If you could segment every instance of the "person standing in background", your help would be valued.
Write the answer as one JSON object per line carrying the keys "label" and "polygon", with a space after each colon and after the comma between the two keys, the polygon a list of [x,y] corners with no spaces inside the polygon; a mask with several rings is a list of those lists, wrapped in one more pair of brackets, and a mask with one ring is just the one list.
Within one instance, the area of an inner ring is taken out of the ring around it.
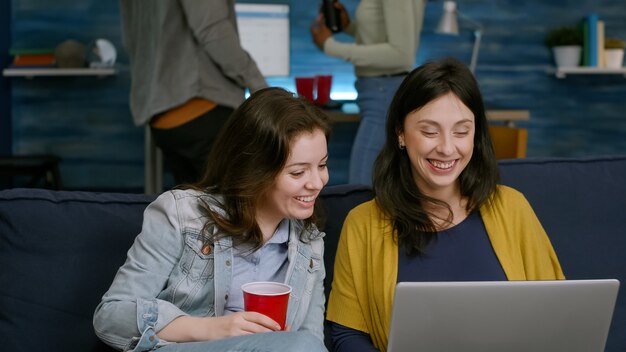
{"label": "person standing in background", "polygon": [[397,88],[407,73],[413,69],[416,63],[416,54],[423,22],[425,0],[361,0],[356,10],[353,22],[342,3],[336,2],[335,6],[339,11],[342,31],[355,37],[355,43],[342,43],[334,39],[331,31],[325,24],[323,15],[318,16],[316,23],[310,28],[314,43],[326,54],[347,60],[354,65],[357,79],[355,85],[358,94],[356,102],[360,111],[361,121],[352,147],[349,174],[349,183],[372,185],[372,166],[376,157],[384,144],[384,126],[388,107]]}
{"label": "person standing in background", "polygon": [[149,124],[156,144],[161,150],[177,184],[196,182],[202,177],[209,151],[219,131],[234,109],[244,101],[246,88],[253,92],[268,85],[255,62],[240,44],[236,23],[234,0],[156,0],[146,1],[120,0],[123,41],[129,55],[131,78],[130,107],[135,125],[142,126]]}

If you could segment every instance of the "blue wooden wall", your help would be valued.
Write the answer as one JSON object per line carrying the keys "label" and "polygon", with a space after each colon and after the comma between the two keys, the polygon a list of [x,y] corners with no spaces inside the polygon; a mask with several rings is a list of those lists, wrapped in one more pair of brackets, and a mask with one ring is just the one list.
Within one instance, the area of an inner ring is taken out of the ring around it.
{"label": "blue wooden wall", "polygon": [[[0,115],[0,126],[12,125],[12,132],[0,134],[12,137],[12,153],[19,154],[50,152],[62,156],[61,173],[67,189],[98,189],[141,190],[143,186],[143,129],[132,125],[127,99],[129,86],[128,62],[120,38],[119,10],[117,1],[75,0],[11,0],[11,22],[0,24],[5,34],[9,30],[11,48],[52,47],[70,37],[88,44],[97,38],[108,38],[118,47],[118,75],[111,77],[2,78],[3,85],[10,81],[10,101],[1,103],[10,106],[11,119],[5,114]],[[531,110],[531,121],[519,124],[529,129],[528,156],[583,156],[626,153],[626,76],[573,76],[558,80],[547,72],[552,66],[552,56],[543,43],[544,33],[551,27],[575,23],[589,12],[596,12],[605,21],[607,35],[626,38],[626,3],[617,0],[491,1],[458,0],[459,9],[484,25],[484,34],[476,73],[488,107]],[[327,73],[334,75],[333,96],[354,96],[352,65],[324,55],[312,44],[308,29],[318,10],[318,1],[281,1],[257,0],[249,2],[289,3],[291,7],[291,77],[271,79],[270,83],[293,90],[293,76]],[[443,1],[429,1],[427,5],[421,44],[417,54],[418,63],[444,56],[454,56],[469,63],[473,40],[471,30],[462,26],[463,32],[458,38],[433,33],[441,12]],[[349,148],[356,126],[338,125],[331,143],[331,183],[345,183]],[[352,11],[358,0],[344,2]]]}
{"label": "blue wooden wall", "polygon": [[[10,154],[12,149],[11,143],[12,141],[12,130],[10,116],[11,112],[10,95],[10,84],[8,80],[2,80],[0,83],[0,155],[5,154]],[[10,59],[8,54],[10,38],[10,2],[6,1],[2,1],[0,4],[0,28],[0,68],[4,67],[8,64]]]}

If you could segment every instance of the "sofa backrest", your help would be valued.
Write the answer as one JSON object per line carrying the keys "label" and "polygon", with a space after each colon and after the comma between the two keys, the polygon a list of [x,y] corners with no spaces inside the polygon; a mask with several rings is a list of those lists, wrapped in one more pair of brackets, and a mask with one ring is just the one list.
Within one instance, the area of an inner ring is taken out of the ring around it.
{"label": "sofa backrest", "polygon": [[[109,286],[141,226],[143,210],[156,196],[149,195],[51,191],[36,189],[0,190],[0,340],[4,351],[112,351],[95,336],[91,322],[94,309]],[[575,159],[517,159],[500,161],[502,182],[523,192],[530,202],[550,237],[567,277],[571,279],[600,278],[616,278],[626,284],[626,161],[625,157]],[[363,186],[327,186],[321,194],[326,210],[325,240],[326,294],[330,289],[336,248],[344,218],[350,209],[372,197],[371,189]],[[626,351],[626,300],[620,291],[606,351]]]}
{"label": "sofa backrest", "polygon": [[57,192],[38,189],[15,189],[0,191],[0,340],[4,351],[113,351],[97,339],[93,331],[92,320],[94,309],[109,286],[118,268],[123,264],[127,252],[140,230],[143,210],[156,197],[143,195],[78,192]]}
{"label": "sofa backrest", "polygon": [[326,298],[328,297],[331,287],[334,263],[339,237],[344,220],[350,210],[360,204],[373,198],[373,193],[369,187],[361,185],[339,185],[326,187],[322,192],[322,201],[326,220],[321,229],[327,234],[324,238],[324,259],[326,271],[326,277],[324,282]]}
{"label": "sofa backrest", "polygon": [[[622,285],[626,285],[626,155],[612,157],[565,159],[551,158],[513,159],[500,162],[502,183],[513,187],[522,192],[529,201],[547,233],[554,247],[567,278],[574,279],[615,278],[621,281]],[[619,293],[607,344],[606,351],[626,351],[626,300],[623,287]]]}

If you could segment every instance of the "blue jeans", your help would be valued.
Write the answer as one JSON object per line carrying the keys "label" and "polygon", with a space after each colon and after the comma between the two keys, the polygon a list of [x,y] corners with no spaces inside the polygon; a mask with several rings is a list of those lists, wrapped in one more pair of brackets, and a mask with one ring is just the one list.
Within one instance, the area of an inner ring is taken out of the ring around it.
{"label": "blue jeans", "polygon": [[204,342],[177,343],[164,346],[156,351],[161,352],[220,352],[224,351],[233,352],[291,352],[295,351],[302,352],[310,352],[327,351],[322,341],[305,331],[295,332],[276,332],[260,333]]}
{"label": "blue jeans", "polygon": [[390,77],[361,77],[357,79],[355,86],[358,93],[356,101],[359,108],[361,121],[353,144],[350,158],[349,179],[349,184],[362,184],[371,186],[372,182],[372,169],[374,162],[384,143],[386,134],[385,127],[387,112],[389,106],[398,87],[405,76],[394,76]]}

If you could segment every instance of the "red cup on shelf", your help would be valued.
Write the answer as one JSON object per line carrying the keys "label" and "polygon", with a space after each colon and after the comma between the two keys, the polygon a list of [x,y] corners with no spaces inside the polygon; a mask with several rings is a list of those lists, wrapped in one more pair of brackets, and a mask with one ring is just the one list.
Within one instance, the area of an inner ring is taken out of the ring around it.
{"label": "red cup on shelf", "polygon": [[330,101],[330,95],[332,83],[332,75],[316,75],[316,89],[317,93],[316,97],[315,104],[319,106],[323,106]]}
{"label": "red cup on shelf", "polygon": [[306,98],[309,102],[314,103],[314,97],[315,77],[295,77],[296,90],[297,94]]}
{"label": "red cup on shelf", "polygon": [[288,305],[288,301],[291,290],[290,286],[286,284],[275,282],[251,282],[241,286],[244,298],[244,310],[247,311],[257,312],[265,315],[277,322],[280,326],[282,331],[285,329],[286,316]]}

